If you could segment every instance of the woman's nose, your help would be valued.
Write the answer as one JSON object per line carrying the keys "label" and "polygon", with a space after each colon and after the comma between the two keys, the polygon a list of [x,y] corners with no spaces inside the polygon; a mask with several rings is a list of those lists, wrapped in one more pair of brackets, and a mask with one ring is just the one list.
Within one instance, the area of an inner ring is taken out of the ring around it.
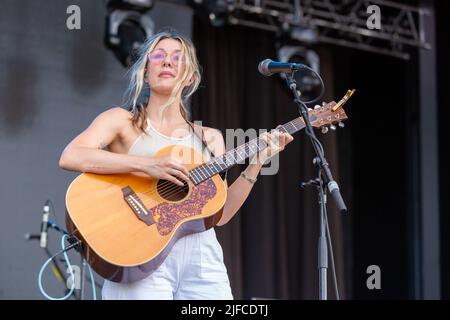
{"label": "woman's nose", "polygon": [[171,66],[172,64],[171,60],[169,55],[166,55],[163,61],[163,66]]}

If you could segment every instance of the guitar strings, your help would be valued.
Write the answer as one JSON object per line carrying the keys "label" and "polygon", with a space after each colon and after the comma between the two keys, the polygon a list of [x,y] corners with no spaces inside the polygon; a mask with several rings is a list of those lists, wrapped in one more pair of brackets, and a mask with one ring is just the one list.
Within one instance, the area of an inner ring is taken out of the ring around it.
{"label": "guitar strings", "polygon": [[[139,194],[147,195],[152,196],[158,193],[169,192],[169,193],[163,195],[167,197],[173,196],[181,192],[185,192],[186,189],[189,190],[189,183],[186,182],[177,177],[174,178],[178,179],[186,184],[182,186],[177,185],[173,182],[168,180],[165,181],[160,184],[160,188],[156,187],[154,190],[150,190],[145,192],[140,192]],[[291,124],[293,123],[289,123],[282,126],[280,126],[273,130],[279,130],[280,127],[286,130],[286,127],[289,125],[293,126],[295,130],[296,129],[295,125]],[[244,145],[244,150],[246,145],[255,140],[257,140],[257,142],[260,142],[260,138],[258,137],[254,139],[253,139]],[[263,149],[259,150],[260,151],[264,150],[267,146],[264,146]],[[224,155],[220,156],[218,157],[224,157],[222,156]]]}
{"label": "guitar strings", "polygon": [[[153,195],[157,193],[163,193],[161,192],[171,191],[176,193],[170,193],[166,195],[167,197],[175,194],[181,192],[181,188],[184,190],[187,186],[189,189],[188,185],[189,184],[182,186],[177,185],[173,182],[168,180],[166,180],[160,184],[159,188],[154,188],[157,190],[152,190],[144,192],[140,192],[140,194]],[[180,181],[184,182],[186,184],[186,182],[178,177],[174,177]],[[203,179],[199,173],[198,176],[202,179]],[[216,157],[216,158],[223,157],[223,156],[224,155]],[[221,162],[225,163],[223,160]]]}
{"label": "guitar strings", "polygon": [[[169,193],[163,196],[169,197],[181,192],[182,190],[189,189],[189,184],[177,177],[174,178],[178,179],[186,184],[183,186],[176,185],[174,182],[167,180],[161,183],[160,188],[155,188],[154,190],[150,190],[145,192],[141,192],[138,194],[143,194],[151,196],[155,194],[164,192],[169,191]],[[259,151],[265,150],[265,146],[264,148]],[[203,179],[200,174],[199,175],[200,178]],[[215,158],[223,157],[223,154],[222,156],[217,157]],[[207,178],[203,181],[205,181],[210,178]],[[222,160],[223,163],[227,163],[225,162]],[[219,173],[214,174],[215,175]]]}
{"label": "guitar strings", "polygon": [[[180,186],[175,184],[174,182],[167,180],[161,183],[160,188],[157,187],[152,190],[136,193],[139,194],[151,196],[152,196],[156,194],[161,194],[166,198],[171,197],[182,192],[187,192],[185,191],[190,189],[189,184],[177,177],[174,177],[177,179],[184,182],[185,184],[184,186]],[[259,150],[260,151],[264,150],[267,146],[264,146],[263,149]],[[164,192],[168,192],[169,193],[165,194],[162,193]],[[260,142],[259,138],[255,138]],[[254,139],[250,141],[249,142],[249,143],[254,140],[256,140]],[[224,155],[220,156],[218,157],[224,157],[222,156]],[[209,179],[208,177],[205,181]],[[199,175],[200,177],[201,179],[201,175]],[[244,147],[245,149],[245,144]]]}

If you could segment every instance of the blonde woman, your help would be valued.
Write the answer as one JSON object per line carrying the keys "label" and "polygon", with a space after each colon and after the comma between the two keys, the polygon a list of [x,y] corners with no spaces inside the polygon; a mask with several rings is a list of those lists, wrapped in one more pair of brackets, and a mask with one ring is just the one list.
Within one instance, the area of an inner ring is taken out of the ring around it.
{"label": "blonde woman", "polygon": [[[211,128],[194,126],[188,119],[184,103],[197,89],[201,79],[195,48],[190,40],[174,31],[165,31],[156,34],[147,40],[141,48],[139,57],[131,70],[131,79],[129,91],[131,95],[131,111],[116,107],[99,114],[91,125],[69,143],[62,153],[59,163],[60,167],[67,170],[100,174],[110,174],[132,172],[142,172],[150,176],[171,181],[179,185],[184,185],[179,179],[189,181],[188,172],[182,163],[171,157],[161,158],[151,157],[155,152],[168,145],[181,144],[196,149],[207,158],[211,156],[208,149],[217,156],[225,152],[224,139],[219,131]],[[206,231],[186,236],[177,241],[160,267],[146,278],[129,284],[118,283],[105,280],[102,292],[103,299],[229,299],[233,298],[221,248],[213,228]],[[224,225],[234,216],[248,196],[265,160],[282,150],[293,138],[288,134],[277,132],[263,135],[268,147],[257,155],[258,161],[252,161],[241,176],[228,187],[228,196],[218,225]],[[148,85],[151,93],[146,105],[139,105],[138,101],[142,91]],[[203,133],[203,143],[202,138],[194,128]],[[201,148],[204,142],[208,148]]]}

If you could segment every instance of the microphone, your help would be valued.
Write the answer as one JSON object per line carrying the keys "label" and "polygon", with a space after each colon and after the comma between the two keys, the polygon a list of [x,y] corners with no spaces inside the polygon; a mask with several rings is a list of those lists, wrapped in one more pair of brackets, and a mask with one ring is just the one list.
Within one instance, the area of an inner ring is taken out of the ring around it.
{"label": "microphone", "polygon": [[292,72],[297,71],[302,68],[309,68],[309,67],[303,64],[284,62],[279,62],[273,61],[270,59],[266,59],[262,61],[261,61],[259,65],[258,66],[258,70],[262,75],[266,76],[270,76],[275,73],[286,72]]}
{"label": "microphone", "polygon": [[40,240],[41,237],[40,234],[33,234],[27,233],[23,236],[26,238],[24,239],[28,241],[32,240],[36,240],[34,239]]}
{"label": "microphone", "polygon": [[47,200],[44,205],[43,209],[43,213],[41,226],[40,241],[40,247],[42,248],[46,248],[47,244],[47,236],[48,226],[49,210],[50,212],[49,203],[51,201]]}

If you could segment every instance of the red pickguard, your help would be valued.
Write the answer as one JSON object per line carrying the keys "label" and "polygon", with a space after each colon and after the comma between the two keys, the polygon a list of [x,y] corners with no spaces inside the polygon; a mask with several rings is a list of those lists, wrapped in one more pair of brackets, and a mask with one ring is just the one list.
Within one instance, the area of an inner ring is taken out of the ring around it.
{"label": "red pickguard", "polygon": [[[163,202],[149,210],[157,222],[157,230],[162,235],[166,235],[170,233],[178,222],[185,218],[192,216],[201,214],[201,212],[207,201],[215,196],[217,189],[211,178],[204,181],[196,186],[194,186],[189,198],[179,203],[171,203]],[[159,216],[159,219],[158,219],[154,216]]]}

